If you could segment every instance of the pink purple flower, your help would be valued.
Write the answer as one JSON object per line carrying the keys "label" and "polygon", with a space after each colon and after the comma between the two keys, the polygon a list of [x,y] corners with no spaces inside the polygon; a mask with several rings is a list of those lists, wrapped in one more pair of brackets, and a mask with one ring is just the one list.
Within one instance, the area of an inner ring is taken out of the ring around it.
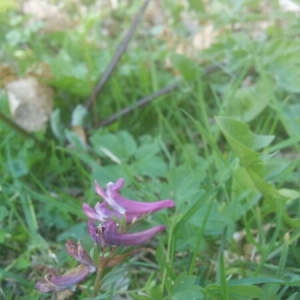
{"label": "pink purple flower", "polygon": [[99,244],[103,246],[115,246],[122,245],[127,246],[138,245],[143,243],[151,238],[156,234],[161,231],[165,230],[165,226],[161,225],[155,226],[149,229],[143,231],[132,233],[122,233],[118,232],[118,226],[115,221],[109,219],[104,222],[97,227],[94,224],[90,219],[88,225],[88,229],[89,233],[95,241]]}
{"label": "pink purple flower", "polygon": [[[115,183],[110,182],[106,185],[106,189],[104,191],[98,184],[95,180],[95,189],[97,194],[101,196],[104,200],[104,202],[96,204],[95,209],[93,209],[88,205],[84,203],[83,208],[84,213],[93,221],[98,221],[102,222],[107,219],[115,217],[119,219],[124,215],[127,222],[131,222],[142,217],[143,215],[153,213],[162,209],[172,207],[174,206],[174,200],[163,200],[155,202],[142,202],[136,201],[122,197],[119,193],[119,191],[122,187],[125,181],[121,178]],[[110,209],[106,206],[108,205],[112,208]]]}
{"label": "pink purple flower", "polygon": [[68,253],[72,256],[79,262],[84,265],[88,267],[91,273],[95,271],[96,269],[96,267],[92,259],[88,253],[84,250],[79,240],[77,243],[71,240],[68,240],[66,243],[66,249]]}
{"label": "pink purple flower", "polygon": [[57,274],[57,272],[53,269],[50,270],[49,274],[46,275],[43,280],[38,281],[35,286],[35,288],[44,293],[46,293],[52,291],[59,291],[67,289],[69,289],[73,291],[76,289],[76,284],[86,277],[90,272],[90,270],[88,266],[84,265],[79,265],[79,266],[70,272],[66,274],[61,276]]}

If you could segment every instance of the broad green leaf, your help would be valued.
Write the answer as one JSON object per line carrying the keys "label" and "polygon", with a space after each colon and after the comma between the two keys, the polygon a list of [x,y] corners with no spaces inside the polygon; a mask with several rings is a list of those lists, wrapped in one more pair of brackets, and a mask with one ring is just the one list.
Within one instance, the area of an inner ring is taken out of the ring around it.
{"label": "broad green leaf", "polygon": [[259,150],[269,145],[273,140],[274,136],[259,135],[255,134],[250,131],[249,126],[244,123],[234,119],[226,117],[216,117],[216,120],[223,133],[230,139],[230,144],[236,148],[242,145],[254,151]]}
{"label": "broad green leaf", "polygon": [[294,200],[300,197],[300,193],[298,191],[290,189],[282,188],[283,189],[279,189],[278,192],[281,195],[285,198],[290,200]]}
{"label": "broad green leaf", "polygon": [[231,101],[229,101],[228,106],[230,116],[244,122],[249,122],[256,118],[267,106],[271,99],[270,93],[272,90],[270,87],[272,82],[268,81],[262,81],[262,80],[254,85],[250,86],[242,86],[235,94]]}
{"label": "broad green leaf", "polygon": [[201,292],[201,287],[199,286],[194,286],[190,287],[185,290],[180,291],[175,294],[176,295],[171,296],[171,299],[174,300],[187,300],[185,299],[194,300],[199,300],[204,299],[204,295]]}
{"label": "broad green leaf", "polygon": [[186,208],[186,204],[190,202],[192,197],[199,191],[199,182],[186,166],[180,166],[172,169],[168,173],[168,178],[170,189],[174,194],[174,199],[176,202],[176,209],[180,211],[182,205]]}
{"label": "broad green leaf", "polygon": [[72,120],[71,125],[74,126],[79,126],[83,127],[84,125],[84,119],[87,114],[87,110],[84,106],[80,105],[77,105],[73,111],[72,114]]}
{"label": "broad green leaf", "polygon": [[163,299],[163,297],[161,289],[159,286],[155,286],[151,288],[150,293],[151,298],[156,300],[161,299]]}
{"label": "broad green leaf", "polygon": [[165,177],[167,172],[167,166],[163,159],[160,157],[156,156],[149,159],[144,159],[137,161],[130,165],[130,169],[132,172],[132,174],[148,176],[153,177]]}
{"label": "broad green leaf", "polygon": [[195,284],[196,282],[196,276],[190,275],[189,277],[186,272],[182,272],[177,278],[174,283],[174,286],[171,299],[177,300],[181,300],[190,299],[190,300],[203,299],[203,295],[201,292],[201,287]]}
{"label": "broad green leaf", "polygon": [[254,298],[263,297],[264,295],[264,291],[260,288],[256,286],[252,285],[238,285],[234,286],[230,286],[229,288],[229,292],[230,294],[234,294],[236,296],[244,296],[250,298]]}
{"label": "broad green leaf", "polygon": [[122,161],[126,161],[135,153],[137,146],[135,141],[133,137],[129,133],[125,131],[121,131],[115,134],[102,134],[98,130],[91,138],[91,142],[95,151],[102,157],[107,157],[111,158],[114,162],[119,163]]}
{"label": "broad green leaf", "polygon": [[65,90],[72,94],[74,94],[83,97],[87,97],[90,92],[90,83],[88,73],[88,69],[85,63],[79,61],[75,61],[71,54],[65,49],[62,49],[58,55],[54,58],[49,61],[54,78],[51,82],[52,86]]}
{"label": "broad green leaf", "polygon": [[232,191],[235,199],[237,197],[242,193],[246,195],[247,199],[252,200],[259,197],[260,194],[254,184],[246,169],[240,166],[237,166],[232,172],[233,176],[232,181]]}
{"label": "broad green leaf", "polygon": [[[220,235],[223,231],[226,226],[230,221],[219,211],[219,206],[216,201],[212,205],[208,219],[205,228],[205,234],[208,235]],[[203,221],[208,208],[211,203],[204,203],[198,211],[190,218],[189,223],[193,224],[199,228],[203,225]],[[210,201],[214,201],[212,198]]]}
{"label": "broad green leaf", "polygon": [[142,161],[151,158],[157,154],[160,150],[160,149],[157,143],[153,143],[151,144],[144,144],[137,148],[137,149],[134,154],[137,160],[140,161]]}
{"label": "broad green leaf", "polygon": [[[216,117],[216,120],[231,147],[245,168],[249,176],[258,190],[263,196],[273,210],[276,211],[277,207],[277,202],[285,199],[277,192],[277,191],[274,185],[267,183],[262,177],[265,173],[265,168],[263,162],[260,157],[258,152],[255,151],[268,145],[273,140],[274,136],[263,136],[252,133],[247,125],[239,121],[226,117]],[[300,225],[300,220],[292,220],[285,211],[283,214],[283,219],[293,227]]]}
{"label": "broad green leaf", "polygon": [[177,277],[174,283],[173,293],[176,293],[181,291],[194,285],[195,285],[196,280],[196,276],[190,275],[190,276],[185,272],[183,272]]}
{"label": "broad green leaf", "polygon": [[300,93],[300,80],[298,71],[299,65],[299,63],[297,67],[297,61],[289,63],[287,63],[287,59],[288,58],[284,57],[283,58],[275,60],[275,61],[271,63],[269,67],[270,71],[270,74],[272,74],[276,80],[279,87],[283,88],[288,91],[296,93]]}

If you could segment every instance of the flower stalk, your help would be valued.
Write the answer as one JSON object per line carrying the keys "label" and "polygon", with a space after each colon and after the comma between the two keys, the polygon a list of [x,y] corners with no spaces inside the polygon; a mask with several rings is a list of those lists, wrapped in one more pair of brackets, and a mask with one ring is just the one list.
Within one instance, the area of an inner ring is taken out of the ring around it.
{"label": "flower stalk", "polygon": [[[66,250],[72,256],[81,264],[72,271],[64,275],[60,276],[52,269],[45,279],[38,281],[35,287],[42,292],[58,291],[68,289],[74,291],[79,282],[85,278],[88,274],[96,272],[96,276],[93,288],[93,298],[99,294],[101,288],[103,276],[107,268],[111,268],[121,263],[128,257],[135,254],[138,250],[128,252],[124,252],[124,247],[129,246],[137,246],[147,241],[155,235],[165,229],[165,225],[158,225],[143,231],[133,232],[127,232],[143,218],[162,209],[174,206],[174,201],[168,199],[149,203],[141,202],[125,198],[121,196],[119,190],[123,187],[124,181],[121,177],[116,183],[109,182],[104,190],[95,181],[95,190],[98,195],[102,197],[104,201],[102,203],[98,202],[93,210],[88,204],[83,203],[83,211],[89,219],[88,222],[88,233],[94,241],[96,246],[101,250],[101,255],[96,263],[80,243],[69,240],[66,243]],[[122,245],[121,253],[115,255],[116,249]],[[108,255],[105,254],[108,248]]]}

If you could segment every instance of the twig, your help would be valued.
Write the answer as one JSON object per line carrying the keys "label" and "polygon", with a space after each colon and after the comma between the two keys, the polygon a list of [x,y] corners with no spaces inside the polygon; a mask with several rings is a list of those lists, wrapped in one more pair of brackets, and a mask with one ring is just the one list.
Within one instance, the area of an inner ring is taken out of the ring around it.
{"label": "twig", "polygon": [[[100,122],[100,126],[105,126],[109,125],[114,122],[119,118],[124,116],[132,112],[137,108],[139,108],[143,107],[147,105],[153,100],[178,88],[180,83],[178,83],[173,85],[165,87],[158,91],[137,101],[136,104],[129,106],[114,114]],[[212,73],[221,68],[222,67],[214,65],[207,67],[204,71],[203,76],[206,76]]]}
{"label": "twig", "polygon": [[157,92],[156,92],[137,101],[136,104],[127,107],[116,113],[115,113],[106,119],[100,122],[100,126],[106,126],[116,121],[118,118],[128,114],[135,110],[137,108],[139,108],[145,106],[151,102],[152,100],[170,92],[171,91],[176,89],[180,86],[178,84],[174,84],[174,85],[167,87],[165,87]]}
{"label": "twig", "polygon": [[97,96],[98,96],[104,85],[107,81],[119,60],[126,49],[141,18],[150,0],[145,0],[142,6],[137,14],[133,20],[129,29],[118,48],[114,56],[110,62],[92,93],[85,103],[85,108],[89,108]]}

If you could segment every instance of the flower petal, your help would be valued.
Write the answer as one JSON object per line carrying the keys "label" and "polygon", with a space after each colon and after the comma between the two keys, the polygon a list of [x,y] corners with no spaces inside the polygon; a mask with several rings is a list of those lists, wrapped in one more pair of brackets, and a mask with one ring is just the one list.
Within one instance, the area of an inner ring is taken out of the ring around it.
{"label": "flower petal", "polygon": [[149,239],[157,233],[161,231],[165,230],[165,226],[161,225],[156,226],[144,231],[133,233],[119,233],[117,230],[117,225],[115,221],[108,219],[97,227],[93,223],[91,220],[88,223],[89,233],[96,242],[102,246],[116,246],[121,245],[128,246],[141,244]]}
{"label": "flower petal", "polygon": [[94,240],[94,241],[102,246],[105,246],[105,242],[103,238],[102,232],[100,232],[98,231],[102,229],[100,229],[95,226],[92,220],[89,220],[88,223],[88,232],[90,235]]}
{"label": "flower petal", "polygon": [[49,274],[46,275],[44,280],[38,281],[35,286],[35,288],[44,293],[46,293],[52,291],[59,291],[67,289],[69,289],[73,291],[76,289],[76,284],[87,276],[90,272],[89,268],[87,266],[83,265],[79,265],[78,267],[73,270],[69,273],[61,276],[59,276],[55,270],[51,269],[49,273]]}
{"label": "flower petal", "polygon": [[83,202],[82,208],[84,212],[89,218],[90,219],[94,221],[98,221],[102,222],[106,220],[108,218],[112,218],[116,217],[117,219],[121,219],[122,217],[122,215],[117,211],[107,208],[108,203],[104,201],[105,202],[99,203],[99,202],[96,204],[94,209],[89,206],[88,204],[84,203]]}
{"label": "flower petal", "polygon": [[80,242],[77,243],[71,240],[67,240],[66,245],[67,252],[72,256],[78,261],[82,264],[88,266],[90,270],[90,272],[94,272],[96,269],[96,267],[92,259],[89,254],[85,251]]}
{"label": "flower petal", "polygon": [[[143,214],[153,213],[162,209],[172,207],[174,206],[174,200],[163,200],[155,202],[141,202],[132,200],[125,198],[120,195],[118,190],[123,186],[119,184],[117,186],[113,185],[107,185],[106,190],[106,194],[109,195],[116,205],[120,206],[125,209],[126,213],[126,220],[129,219],[131,220],[135,218],[140,218]],[[117,183],[121,180],[119,179]]]}
{"label": "flower petal", "polygon": [[[114,183],[111,182],[106,185],[106,191],[103,191],[99,185],[98,184],[96,180],[95,181],[95,189],[96,193],[102,197],[110,206],[121,214],[125,214],[125,209],[117,203],[114,200],[110,195],[110,193],[107,193],[107,190],[112,190],[116,189],[116,187],[114,187]],[[120,188],[123,184],[118,183],[117,188]]]}
{"label": "flower petal", "polygon": [[110,235],[104,234],[104,239],[106,244],[111,245],[116,245],[114,246],[120,245],[129,246],[133,245],[137,245],[143,243],[159,232],[165,230],[165,226],[161,225],[159,225],[146,230],[141,232],[131,233],[116,233],[112,235]]}
{"label": "flower petal", "polygon": [[136,201],[122,197],[119,193],[119,189],[121,189],[125,181],[120,177],[115,184],[111,182],[106,185],[106,189],[107,190],[103,191],[95,180],[96,191],[109,205],[121,214],[126,214],[126,222],[131,222],[135,219],[139,219],[141,217],[146,214],[153,213],[162,209],[172,207],[174,206],[174,201],[168,199],[155,202],[142,202]]}

